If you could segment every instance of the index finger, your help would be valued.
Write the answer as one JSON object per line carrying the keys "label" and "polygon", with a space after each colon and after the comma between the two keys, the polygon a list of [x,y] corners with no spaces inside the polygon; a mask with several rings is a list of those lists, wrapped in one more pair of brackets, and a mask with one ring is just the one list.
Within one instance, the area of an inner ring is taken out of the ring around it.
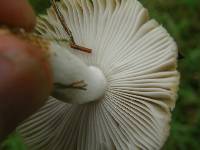
{"label": "index finger", "polygon": [[5,24],[9,26],[17,27],[21,27],[27,30],[31,30],[35,25],[36,19],[34,12],[30,5],[27,1],[28,0],[0,0],[0,24]]}

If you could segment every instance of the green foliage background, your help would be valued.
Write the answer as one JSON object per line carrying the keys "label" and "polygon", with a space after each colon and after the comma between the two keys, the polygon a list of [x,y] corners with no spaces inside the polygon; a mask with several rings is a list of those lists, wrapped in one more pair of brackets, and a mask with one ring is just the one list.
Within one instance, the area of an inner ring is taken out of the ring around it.
{"label": "green foliage background", "polygon": [[[178,43],[179,49],[184,56],[184,59],[179,60],[179,69],[181,73],[181,83],[179,93],[179,98],[177,102],[176,107],[174,111],[171,126],[171,133],[169,138],[166,144],[163,149],[166,150],[200,150],[200,84],[200,20],[200,0],[140,0],[144,5],[150,11],[150,15],[155,18],[168,29],[168,30]],[[20,138],[18,134],[13,134],[4,142],[3,146],[3,150],[27,150]],[[46,8],[50,6],[49,0],[29,0],[32,5],[37,13],[44,13]]]}

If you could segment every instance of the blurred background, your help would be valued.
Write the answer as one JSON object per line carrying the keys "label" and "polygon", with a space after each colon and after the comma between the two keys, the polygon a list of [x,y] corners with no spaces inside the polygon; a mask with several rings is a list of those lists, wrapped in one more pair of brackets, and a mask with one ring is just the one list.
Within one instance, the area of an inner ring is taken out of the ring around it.
{"label": "blurred background", "polygon": [[[179,70],[181,73],[181,83],[179,93],[179,97],[177,101],[175,110],[173,112],[173,116],[171,124],[171,133],[169,138],[163,149],[164,150],[200,150],[200,0],[140,0],[144,5],[148,10],[149,8],[150,16],[158,20],[170,33],[175,39],[178,45],[180,51],[185,58],[179,60]],[[20,137],[17,133],[13,133],[3,144],[3,150],[27,150]],[[35,10],[37,14],[45,13],[45,9],[49,7],[49,0],[29,0]]]}

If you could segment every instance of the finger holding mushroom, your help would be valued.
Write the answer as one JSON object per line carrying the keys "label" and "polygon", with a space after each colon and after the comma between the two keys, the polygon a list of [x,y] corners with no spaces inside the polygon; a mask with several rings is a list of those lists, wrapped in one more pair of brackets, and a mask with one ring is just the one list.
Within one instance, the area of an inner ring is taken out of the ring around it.
{"label": "finger holding mushroom", "polygon": [[22,29],[28,31],[32,30],[35,24],[35,16],[33,11],[27,1],[23,0],[14,1],[12,0],[0,0],[0,25],[1,23],[0,32],[0,142],[10,133],[25,119],[39,109],[45,102],[50,93],[52,85],[51,72],[48,59],[44,58],[42,50],[36,46],[32,45],[28,42],[18,38],[14,34],[9,31],[9,29],[18,28],[24,28]]}
{"label": "finger holding mushroom", "polygon": [[51,83],[51,73],[50,69],[48,65],[48,60],[46,60],[40,56],[39,49],[33,47],[27,43],[22,40],[18,39],[12,35],[5,35],[0,37],[0,41],[2,42],[0,45],[0,106],[0,123],[1,137],[10,132],[14,130],[17,125],[33,113],[40,107],[42,106],[49,95],[52,86]]}

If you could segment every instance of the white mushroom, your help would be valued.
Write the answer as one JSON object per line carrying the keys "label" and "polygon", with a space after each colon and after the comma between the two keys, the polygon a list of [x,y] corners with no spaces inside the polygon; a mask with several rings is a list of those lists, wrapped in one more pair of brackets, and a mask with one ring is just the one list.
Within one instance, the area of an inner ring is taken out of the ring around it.
{"label": "white mushroom", "polygon": [[46,38],[55,39],[51,44],[51,60],[54,71],[55,84],[69,85],[75,81],[84,81],[87,85],[85,90],[64,87],[55,89],[55,97],[50,97],[46,105],[42,108],[34,115],[24,122],[18,129],[30,149],[43,150],[113,150],[160,149],[168,137],[171,112],[175,105],[176,95],[179,79],[179,75],[177,71],[177,48],[174,41],[163,27],[158,24],[155,20],[149,20],[147,10],[136,0],[61,0],[57,5],[74,37],[75,42],[80,45],[92,49],[92,53],[90,54],[74,50],[69,46],[69,42],[60,40],[69,38],[53,8],[48,9],[48,14],[39,18],[36,31]]}

